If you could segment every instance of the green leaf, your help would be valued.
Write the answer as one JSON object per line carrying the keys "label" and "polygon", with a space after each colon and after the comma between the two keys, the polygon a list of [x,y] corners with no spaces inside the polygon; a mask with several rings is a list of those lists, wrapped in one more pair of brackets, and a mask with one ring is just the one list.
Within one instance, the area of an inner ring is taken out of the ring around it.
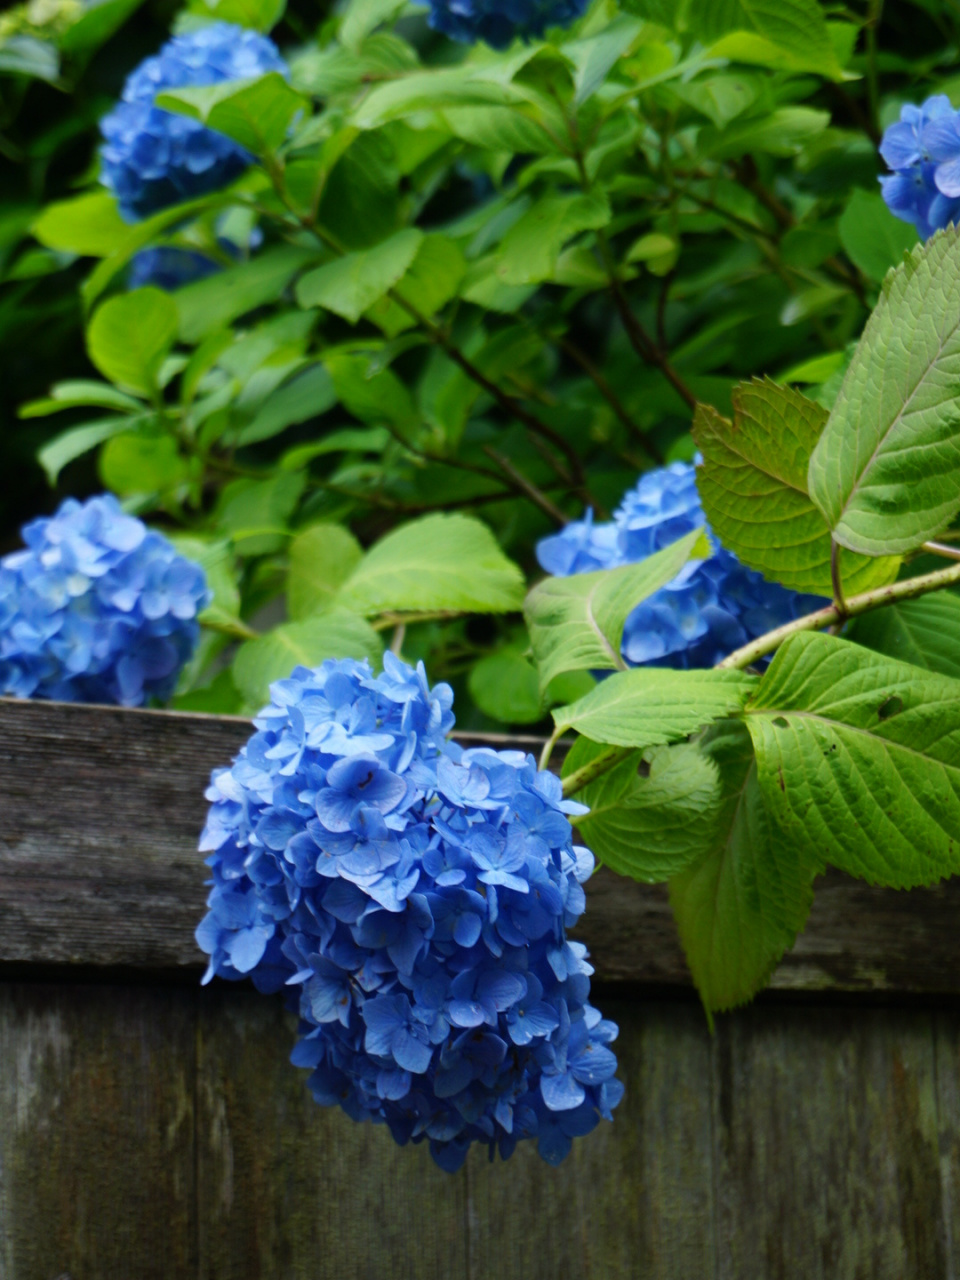
{"label": "green leaf", "polygon": [[118,390],[110,384],[92,381],[77,380],[58,383],[51,388],[50,397],[23,405],[18,409],[18,416],[24,419],[47,416],[52,413],[75,407],[90,406],[117,410],[122,412],[139,411],[144,408],[143,402]]}
{"label": "green leaf", "polygon": [[54,44],[26,35],[14,35],[0,42],[0,73],[19,75],[55,82],[59,75],[59,63],[58,52]]}
{"label": "green leaf", "polygon": [[951,592],[941,591],[920,598],[900,602],[861,616],[855,620],[847,633],[848,638],[877,652],[960,680],[960,598]]}
{"label": "green leaf", "polygon": [[406,438],[416,435],[420,425],[420,418],[409,390],[389,367],[377,368],[368,356],[336,352],[325,355],[325,364],[330,374],[338,398],[350,413],[362,421],[374,424],[390,423]]}
{"label": "green leaf", "polygon": [[560,672],[588,669],[610,669],[623,666],[620,649],[625,619],[635,606],[672,580],[692,556],[707,558],[711,551],[702,530],[696,530],[643,561],[615,569],[545,579],[530,591],[524,604],[524,613],[543,690]]}
{"label": "green leaf", "polygon": [[718,766],[721,794],[701,859],[670,881],[670,901],[693,980],[708,1013],[728,1009],[748,1001],[763,985],[806,921],[812,900],[812,883],[816,870],[774,827],[762,801],[750,738],[741,723],[725,721],[706,733],[700,747]]}
{"label": "green leaf", "polygon": [[355,52],[359,51],[365,38],[381,24],[390,22],[404,5],[406,0],[351,0],[343,17],[339,32],[339,40],[345,48]]}
{"label": "green leaf", "polygon": [[520,609],[523,596],[523,577],[516,565],[505,557],[489,528],[477,519],[461,514],[432,514],[394,529],[369,550],[342,588],[337,601],[344,607],[367,616],[390,610],[410,612],[444,611],[457,612],[507,612]]}
{"label": "green leaf", "polygon": [[217,527],[230,535],[238,553],[249,556],[269,554],[279,549],[285,542],[290,518],[297,506],[306,483],[304,472],[281,471],[267,480],[239,479],[230,483],[222,492],[217,511]]}
{"label": "green leaf", "polygon": [[301,307],[323,307],[355,324],[363,314],[403,277],[413,261],[423,240],[423,233],[413,227],[398,232],[374,248],[350,253],[311,271],[300,280],[297,287],[297,299]]}
{"label": "green leaf", "polygon": [[270,72],[255,79],[232,81],[195,87],[185,86],[159,93],[155,100],[157,107],[188,116],[233,139],[256,155],[267,155],[275,151],[284,140],[295,115],[306,108],[306,100],[292,88],[285,77],[278,72]]}
{"label": "green leaf", "polygon": [[170,295],[156,288],[148,287],[110,299],[97,309],[87,331],[87,347],[91,359],[102,374],[126,389],[148,396],[155,390],[160,366],[176,339],[178,324],[177,307]]}
{"label": "green leaf", "polygon": [[[765,66],[777,61],[763,45],[773,46],[773,52],[781,54],[780,64],[784,69],[803,70],[837,79],[843,76],[823,13],[817,0],[692,0],[687,12],[689,25],[702,40],[719,42],[708,51],[708,56],[755,62]],[[742,35],[754,37],[753,43]]]}
{"label": "green leaf", "polygon": [[960,404],[956,395],[960,366],[960,229],[951,227],[909,254],[904,263],[884,280],[881,297],[862,335],[823,433],[810,461],[808,488],[839,544],[872,556],[910,552],[945,528],[960,509]]}
{"label": "green leaf", "polygon": [[569,42],[561,46],[562,52],[574,65],[575,104],[580,105],[588,99],[606,78],[617,61],[631,51],[643,32],[643,23],[628,15],[620,14],[598,34],[583,39]]}
{"label": "green leaf", "polygon": [[130,227],[120,218],[115,197],[105,192],[97,192],[54,203],[47,206],[31,225],[31,232],[40,243],[51,249],[75,253],[82,256],[105,257],[116,249],[118,239],[126,237]]}
{"label": "green leaf", "polygon": [[[737,386],[732,394],[734,417],[732,422],[707,405],[698,406],[693,425],[693,437],[704,458],[697,472],[697,485],[709,522],[723,546],[770,579],[799,591],[831,597],[831,537],[823,517],[806,493],[808,463],[828,416],[822,407],[799,392],[765,379]],[[900,563],[897,557],[871,559],[843,550],[841,560],[842,580],[849,595],[895,581]]]}
{"label": "green leaf", "polygon": [[295,447],[286,452],[281,458],[280,465],[283,470],[297,471],[307,466],[314,458],[335,452],[381,453],[391,439],[388,431],[381,427],[365,428],[345,428],[332,432],[316,442]]}
{"label": "green leaf", "polygon": [[148,436],[126,432],[109,439],[99,458],[99,470],[102,481],[108,489],[121,496],[162,493],[174,488],[188,478],[188,462],[179,454],[176,443],[171,436]]}
{"label": "green leaf", "polygon": [[[442,235],[431,234],[424,237],[411,264],[395,290],[422,315],[429,319],[442,307],[456,295],[466,270],[466,263],[462,252],[455,242]],[[402,306],[390,299],[384,297],[371,308],[367,316],[391,337],[416,325],[416,321]]]}
{"label": "green leaf", "polygon": [[933,883],[960,870],[960,682],[871,652],[849,642],[822,634],[803,633],[790,638],[780,649],[749,704],[744,717],[753,740],[763,800],[787,839],[820,866],[828,863],[871,882],[901,888]]}
{"label": "green leaf", "polygon": [[439,116],[454,136],[484,150],[539,155],[555,155],[558,151],[557,141],[548,130],[527,114],[521,106],[512,107],[485,104],[480,106],[447,107]]}
{"label": "green leaf", "polygon": [[536,669],[519,647],[508,647],[480,659],[471,669],[467,681],[470,694],[480,711],[505,725],[533,724],[544,718],[545,708],[540,693]]}
{"label": "green leaf", "polygon": [[304,530],[291,542],[287,580],[287,605],[290,619],[298,620],[327,611],[333,607],[338,591],[363,557],[362,547],[348,529],[334,523],[321,523]]}
{"label": "green leaf", "polygon": [[376,664],[383,653],[379,636],[364,619],[346,611],[337,611],[282,625],[265,635],[240,645],[233,666],[234,681],[249,706],[261,706],[269,700],[269,685],[275,680],[287,678],[298,664],[313,668],[328,658],[367,658]]}
{"label": "green leaf", "polygon": [[141,4],[143,0],[94,0],[85,4],[80,15],[60,36],[59,43],[61,51],[68,54],[87,53],[99,48],[126,20]]}
{"label": "green leaf", "polygon": [[914,227],[893,216],[879,193],[869,193],[857,187],[853,193],[839,221],[838,227],[842,245],[850,259],[873,281],[882,281],[889,269],[900,264],[904,256],[917,242],[918,235]]}
{"label": "green leaf", "polygon": [[192,345],[228,326],[232,321],[261,306],[277,301],[294,276],[306,265],[316,260],[316,252],[292,246],[279,246],[264,251],[249,261],[227,268],[213,276],[178,289],[174,297],[179,319],[179,332],[181,340]]}
{"label": "green leaf", "polygon": [[229,543],[224,540],[208,540],[195,536],[174,533],[167,535],[179,554],[201,566],[206,576],[207,584],[213,594],[213,601],[200,615],[201,623],[210,619],[236,619],[240,614],[240,594],[237,582],[237,570]]}
{"label": "green leaf", "polygon": [[740,157],[748,153],[763,152],[774,156],[791,157],[796,155],[830,124],[830,113],[803,106],[783,106],[761,116],[746,118],[739,117],[721,130],[705,129],[700,132],[699,144],[704,154],[716,159]]}
{"label": "green leaf", "polygon": [[[590,813],[573,819],[585,843],[600,861],[618,874],[649,883],[663,882],[680,872],[707,847],[719,798],[718,770],[712,760],[696,745],[683,743],[630,754],[625,760],[576,793],[576,800],[589,806]],[[562,771],[564,778],[607,749],[581,736],[565,758]]]}
{"label": "green leaf", "polygon": [[558,709],[552,714],[558,730],[573,729],[595,742],[616,746],[643,747],[666,744],[685,738],[707,724],[736,712],[743,707],[757,683],[757,677],[733,670],[677,670],[657,668],[636,668],[613,674],[599,683],[593,691],[569,706]]}
{"label": "green leaf", "polygon": [[281,387],[267,398],[251,422],[240,431],[237,442],[240,447],[272,438],[292,425],[301,423],[323,414],[333,407],[337,399],[328,369],[315,364]]}
{"label": "green leaf", "polygon": [[287,0],[190,0],[189,8],[191,12],[207,15],[218,20],[266,32],[278,23],[285,10]]}
{"label": "green leaf", "polygon": [[56,485],[60,473],[65,466],[120,433],[129,431],[137,421],[128,417],[115,417],[85,424],[71,428],[53,438],[38,451],[37,457],[47,476],[48,481],[52,486]]}
{"label": "green leaf", "polygon": [[510,228],[500,245],[498,275],[507,285],[523,285],[550,279],[554,274],[561,249],[567,241],[584,230],[604,227],[611,219],[610,203],[602,192],[585,195],[551,195],[543,197]]}
{"label": "green leaf", "polygon": [[527,102],[527,95],[514,86],[483,80],[461,66],[436,70],[419,70],[390,82],[374,86],[355,110],[349,122],[361,130],[378,129],[390,121],[400,119],[421,111],[433,111],[453,106],[478,105],[488,103],[503,106],[513,102]]}

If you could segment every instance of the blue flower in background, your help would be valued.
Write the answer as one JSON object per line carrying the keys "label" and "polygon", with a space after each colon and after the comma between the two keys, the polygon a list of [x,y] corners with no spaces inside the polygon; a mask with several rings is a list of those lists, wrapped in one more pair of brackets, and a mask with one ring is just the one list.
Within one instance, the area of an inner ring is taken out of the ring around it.
{"label": "blue flower in background", "polygon": [[[798,593],[771,582],[744,565],[709,534],[715,552],[709,560],[691,560],[671,582],[635,608],[626,619],[620,653],[629,664],[692,668],[710,667],[737,648],[769,630],[825,604],[820,598]],[[561,533],[539,541],[537,558],[545,570],[559,576],[601,568],[613,568],[641,561],[695,529],[707,526],[696,486],[694,465],[676,463],[644,474],[634,488],[626,493],[611,523],[596,526],[590,518],[569,524]]]}
{"label": "blue flower in background", "polygon": [[937,230],[956,222],[960,216],[960,116],[945,95],[936,95],[926,100],[920,108],[909,103],[902,108],[900,119],[886,129],[880,144],[880,154],[893,172],[880,178],[883,197],[891,211],[899,218],[914,225],[922,239],[926,240]]}
{"label": "blue flower in background", "polygon": [[212,803],[201,843],[213,875],[207,913],[196,938],[211,960],[205,977],[250,978],[263,992],[289,988],[301,1022],[293,1063],[310,1069],[309,1086],[320,1105],[339,1105],[353,1118],[385,1123],[398,1143],[428,1141],[437,1164],[452,1172],[475,1141],[508,1156],[521,1138],[536,1139],[543,1158],[558,1164],[573,1141],[610,1115],[623,1094],[610,1044],[617,1032],[588,1002],[590,972],[584,947],[565,938],[584,908],[583,882],[594,868],[590,851],[573,845],[568,816],[584,808],[563,798],[560,782],[521,751],[465,750],[446,740],[453,723],[451,690],[387,653],[383,673],[375,677],[367,662],[329,660],[313,671],[303,667],[271,687],[272,701],[255,720],[257,730],[229,769],[215,770],[207,796]]}
{"label": "blue flower in background", "polygon": [[186,117],[154,107],[155,96],[164,90],[258,77],[274,70],[286,75],[287,67],[273,43],[265,35],[220,21],[172,39],[156,55],[145,60],[126,80],[121,100],[100,123],[105,142],[101,148],[101,180],[117,197],[122,215],[133,222],[166,207],[225,187],[251,165],[253,157],[235,141]]}
{"label": "blue flower in background", "polygon": [[220,270],[219,265],[211,259],[200,253],[171,246],[161,246],[140,251],[132,258],[128,274],[128,285],[131,290],[151,286],[172,292],[183,286],[208,277]]}
{"label": "blue flower in background", "polygon": [[516,39],[542,38],[548,26],[568,27],[586,11],[589,0],[430,0],[429,25],[460,42],[471,43],[481,40],[496,49],[504,49]]}
{"label": "blue flower in background", "polygon": [[26,548],[0,559],[0,693],[8,696],[49,698],[54,700],[141,705],[152,698],[166,700],[171,696],[180,671],[194,651],[199,634],[197,615],[211,600],[202,568],[179,555],[167,539],[124,512],[114,497],[107,495],[82,503],[67,499],[53,517],[37,519],[22,529]]}

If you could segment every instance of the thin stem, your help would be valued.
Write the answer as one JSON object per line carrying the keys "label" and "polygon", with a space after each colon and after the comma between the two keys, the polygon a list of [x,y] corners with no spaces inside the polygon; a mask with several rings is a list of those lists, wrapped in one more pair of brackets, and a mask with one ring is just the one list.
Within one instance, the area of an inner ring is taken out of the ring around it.
{"label": "thin stem", "polygon": [[850,618],[856,617],[887,605],[919,597],[944,588],[960,584],[960,564],[933,573],[901,581],[847,599],[845,612],[841,613],[836,605],[831,605],[773,630],[735,651],[717,665],[717,669],[744,669],[776,649],[790,636],[806,631],[820,630]]}
{"label": "thin stem", "polygon": [[840,621],[844,621],[848,615],[847,604],[844,595],[840,562],[840,546],[835,540],[831,539],[831,553],[830,568],[834,602],[838,610]]}
{"label": "thin stem", "polygon": [[562,733],[562,729],[556,728],[544,745],[540,755],[538,767],[542,771],[547,770],[552,752]]}
{"label": "thin stem", "polygon": [[395,629],[390,646],[390,650],[396,657],[400,657],[406,632],[406,624],[401,622]]}
{"label": "thin stem", "polygon": [[960,547],[952,546],[936,541],[928,541],[922,544],[922,550],[951,560],[960,561]]}
{"label": "thin stem", "polygon": [[624,748],[614,746],[570,774],[563,781],[563,796],[568,797],[578,792],[595,779],[610,771],[638,749],[632,747]]}
{"label": "thin stem", "polygon": [[416,613],[412,612],[391,611],[382,614],[370,623],[374,631],[383,631],[393,627],[397,628],[432,621],[445,621],[462,616],[461,611],[451,610],[439,610]]}
{"label": "thin stem", "polygon": [[200,624],[205,630],[229,636],[234,639],[247,640],[259,638],[260,633],[238,618],[218,617],[216,618],[200,618]]}
{"label": "thin stem", "polygon": [[509,460],[488,445],[484,445],[483,450],[514,482],[516,486],[523,490],[532,501],[553,520],[563,527],[570,522],[568,517],[561,511],[545,493],[534,485],[511,464]]}

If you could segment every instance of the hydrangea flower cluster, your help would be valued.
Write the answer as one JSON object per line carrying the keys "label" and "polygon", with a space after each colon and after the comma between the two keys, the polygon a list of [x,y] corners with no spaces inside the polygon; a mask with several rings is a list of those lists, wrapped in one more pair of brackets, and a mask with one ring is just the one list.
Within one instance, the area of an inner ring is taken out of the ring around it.
{"label": "hydrangea flower cluster", "polygon": [[53,517],[36,519],[21,530],[27,548],[0,559],[0,693],[6,696],[45,698],[64,701],[141,705],[151,698],[170,698],[180,671],[194,651],[199,634],[197,615],[211,600],[202,568],[178,554],[168,539],[122,511],[114,496],[104,495],[85,502],[67,499]]}
{"label": "hydrangea flower cluster", "polygon": [[274,43],[260,33],[219,21],[169,40],[155,56],[146,59],[126,80],[121,100],[102,121],[101,180],[117,197],[122,216],[134,222],[161,209],[222,188],[241,174],[254,158],[236,142],[190,118],[155,107],[156,95],[165,90],[257,77],[273,71],[286,74],[287,68]]}
{"label": "hydrangea flower cluster", "polygon": [[[715,553],[707,560],[690,560],[670,583],[637,606],[626,619],[620,651],[628,664],[692,668],[712,667],[729,653],[766,632],[825,604],[824,600],[784,588],[743,565],[733,554],[723,548],[707,529]],[[547,572],[559,576],[617,567],[641,561],[695,529],[707,526],[697,490],[694,465],[679,462],[645,473],[634,488],[625,494],[612,522],[595,524],[589,511],[584,521],[572,522],[560,533],[540,541],[537,548],[538,561]]]}
{"label": "hydrangea flower cluster", "polygon": [[960,113],[954,109],[945,94],[929,97],[920,107],[908,103],[902,109],[899,121],[887,127],[880,145],[881,156],[893,172],[880,178],[883,197],[890,210],[899,218],[914,225],[921,239],[926,240],[936,231],[956,222],[960,216]]}
{"label": "hydrangea flower cluster", "polygon": [[516,39],[542,38],[547,28],[553,26],[568,27],[586,11],[588,0],[430,0],[429,26],[460,42],[471,43],[481,40],[496,49],[505,49]]}
{"label": "hydrangea flower cluster", "polygon": [[375,677],[368,662],[328,660],[314,670],[301,667],[271,687],[271,702],[254,721],[257,730],[229,769],[215,770],[207,795],[212,804],[201,842],[213,875],[207,914],[196,932],[199,945],[211,957],[205,981],[215,974],[235,980],[247,974],[265,992],[291,987],[301,1021],[293,1063],[311,1069],[309,1086],[320,1105],[340,1105],[351,1118],[386,1123],[398,1143],[428,1141],[437,1164],[451,1172],[461,1165],[472,1141],[509,1156],[522,1138],[536,1138],[540,1154],[552,1164],[564,1159],[575,1136],[586,1134],[619,1103],[623,1091],[609,1045],[618,1030],[588,1003],[590,969],[584,947],[565,936],[584,909],[583,882],[594,867],[590,851],[573,845],[567,816],[584,808],[563,798],[559,780],[521,752],[461,748],[445,739],[453,724],[451,689],[386,653],[383,673]]}

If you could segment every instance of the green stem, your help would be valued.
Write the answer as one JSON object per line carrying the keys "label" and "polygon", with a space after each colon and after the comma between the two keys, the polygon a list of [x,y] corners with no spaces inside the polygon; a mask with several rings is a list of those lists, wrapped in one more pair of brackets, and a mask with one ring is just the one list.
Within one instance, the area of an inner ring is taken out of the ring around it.
{"label": "green stem", "polygon": [[636,751],[636,748],[613,747],[603,753],[570,774],[563,781],[563,796],[568,797],[578,792],[591,782],[611,770]]}
{"label": "green stem", "polygon": [[901,581],[847,599],[842,610],[834,604],[771,631],[732,653],[717,665],[717,669],[743,669],[775,650],[790,636],[806,631],[821,630],[827,627],[891,604],[915,598],[948,587],[960,584],[960,564],[932,573]]}
{"label": "green stem", "polygon": [[200,619],[201,626],[206,630],[226,635],[239,640],[258,639],[261,634],[238,618],[224,618]]}
{"label": "green stem", "polygon": [[540,755],[538,768],[542,771],[548,769],[551,756],[554,748],[562,733],[561,729],[555,729],[545,744]]}

